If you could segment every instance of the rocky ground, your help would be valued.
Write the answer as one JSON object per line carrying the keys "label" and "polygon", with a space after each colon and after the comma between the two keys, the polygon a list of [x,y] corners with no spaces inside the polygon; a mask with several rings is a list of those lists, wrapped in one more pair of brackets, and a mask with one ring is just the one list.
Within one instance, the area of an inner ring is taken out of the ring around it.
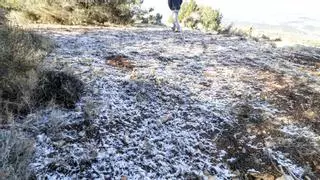
{"label": "rocky ground", "polygon": [[260,42],[244,37],[211,34],[189,31],[174,33],[166,29],[148,28],[122,28],[58,29],[37,29],[39,33],[51,37],[56,43],[56,48],[46,60],[44,67],[73,73],[86,84],[86,92],[73,111],[52,107],[27,116],[28,130],[37,137],[35,157],[31,166],[35,171],[35,175],[40,179],[196,179],[262,178],[269,179],[290,177],[297,179],[316,179],[320,177],[320,50],[302,47],[288,48],[277,48],[269,42]]}

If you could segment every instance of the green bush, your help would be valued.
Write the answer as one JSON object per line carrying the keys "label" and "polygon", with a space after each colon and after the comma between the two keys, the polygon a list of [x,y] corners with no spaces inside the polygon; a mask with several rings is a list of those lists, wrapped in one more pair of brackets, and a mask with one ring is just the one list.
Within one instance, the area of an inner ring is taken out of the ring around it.
{"label": "green bush", "polygon": [[62,0],[3,0],[1,1],[0,6],[1,7],[11,10],[11,13],[9,14],[10,20],[15,21],[21,24],[25,22],[28,23],[29,21],[39,23],[61,24],[76,25],[99,24],[99,25],[108,23],[119,24],[128,24],[133,23],[133,19],[134,15],[133,11],[134,7],[139,7],[140,3],[136,1],[121,0],[105,2],[97,0],[92,2],[84,3],[86,1],[70,0],[68,1]]}
{"label": "green bush", "polygon": [[[198,6],[195,0],[191,0],[188,2],[183,4],[180,11],[179,15],[179,19],[185,27],[196,29],[204,30],[209,31],[213,31],[211,30],[217,31],[219,30],[221,25],[222,15],[219,11],[207,6]],[[173,21],[171,16],[171,20],[168,21]]]}
{"label": "green bush", "polygon": [[191,13],[198,12],[199,10],[199,8],[195,1],[196,0],[190,0],[189,2],[185,3],[182,4],[181,9],[179,13],[179,20],[182,21],[188,18],[193,14]]}
{"label": "green bush", "polygon": [[154,14],[154,10],[155,9],[151,8],[148,10],[140,10],[139,12],[135,13],[135,18],[134,16],[135,21],[139,23],[146,24],[161,25],[162,23],[162,15],[158,13]]}
{"label": "green bush", "polygon": [[201,23],[205,29],[206,30],[216,30],[216,31],[220,28],[222,17],[221,13],[219,11],[215,10],[210,7],[202,7],[200,8],[201,18]]}

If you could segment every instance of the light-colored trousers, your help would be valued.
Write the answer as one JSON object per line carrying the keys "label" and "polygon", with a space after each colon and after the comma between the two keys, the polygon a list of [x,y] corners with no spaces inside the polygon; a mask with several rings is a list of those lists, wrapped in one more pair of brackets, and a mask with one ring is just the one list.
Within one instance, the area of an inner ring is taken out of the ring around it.
{"label": "light-colored trousers", "polygon": [[181,27],[180,26],[178,17],[179,15],[179,10],[175,10],[171,11],[173,12],[173,21],[174,19],[173,26],[174,31],[175,29],[179,31],[181,31]]}

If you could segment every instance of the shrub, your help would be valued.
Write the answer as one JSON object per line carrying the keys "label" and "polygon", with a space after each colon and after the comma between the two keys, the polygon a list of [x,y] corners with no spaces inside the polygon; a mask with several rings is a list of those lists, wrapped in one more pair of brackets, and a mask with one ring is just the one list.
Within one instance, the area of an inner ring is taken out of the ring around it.
{"label": "shrub", "polygon": [[34,108],[47,105],[51,101],[66,108],[73,108],[79,99],[84,87],[83,83],[74,76],[63,72],[53,71],[47,71],[41,72],[38,68],[47,52],[50,48],[50,44],[41,37],[30,32],[26,32],[16,28],[4,28],[0,30],[0,111],[0,124],[8,123],[9,117],[13,115],[16,116],[25,115],[30,112]]}
{"label": "shrub", "polygon": [[15,27],[7,27],[3,17],[2,25],[0,28],[0,173],[1,179],[32,179],[32,173],[28,167],[34,151],[34,143],[33,139],[28,137],[22,132],[12,127],[4,125],[14,119],[13,114],[23,110],[30,101],[30,96],[37,77],[35,70],[42,59],[51,46],[49,42],[41,37],[30,32],[27,32]]}
{"label": "shrub", "polygon": [[190,0],[189,2],[185,3],[182,4],[181,9],[179,13],[179,20],[182,21],[185,19],[186,19],[194,12],[198,12],[199,10],[199,8],[195,1],[196,0]]}
{"label": "shrub", "polygon": [[[194,29],[198,29],[203,30],[210,31],[214,30],[215,31],[219,30],[221,25],[222,15],[219,11],[207,6],[198,6],[195,0],[191,0],[188,2],[183,4],[181,8],[179,16],[179,20],[183,23],[184,26]],[[172,16],[169,21],[173,22],[172,21]]]}
{"label": "shrub", "polygon": [[200,8],[201,18],[201,23],[205,29],[206,30],[219,30],[221,24],[222,16],[220,12],[211,8],[212,7],[202,7]]}
{"label": "shrub", "polygon": [[137,13],[136,13],[134,18],[136,22],[144,24],[162,25],[162,15],[158,13],[154,14],[154,10],[155,9],[151,8],[148,10],[141,10]]}
{"label": "shrub", "polygon": [[5,26],[0,28],[0,124],[6,122],[11,114],[24,114],[30,110],[32,91],[36,85],[38,76],[37,73],[37,69],[42,60],[50,49],[51,45],[50,41],[45,38],[30,32],[13,27],[7,27]]}
{"label": "shrub", "polygon": [[101,25],[106,23],[121,24],[128,24],[133,23],[133,10],[135,6],[139,8],[135,8],[141,11],[140,2],[136,1],[121,0],[105,2],[97,0],[95,1],[87,1],[88,3],[85,1],[69,0],[71,1],[59,0],[54,1],[50,0],[14,0],[12,3],[12,0],[3,0],[0,6],[12,10],[10,14],[10,20],[15,21],[19,23],[29,22],[30,21],[40,23],[50,23],[63,24],[74,25],[79,24],[83,25],[90,24],[97,24]]}
{"label": "shrub", "polygon": [[[33,138],[27,136],[20,128],[16,128],[15,124],[10,122],[18,116],[25,115],[36,106],[46,105],[48,101],[54,100],[57,103],[66,107],[74,107],[74,103],[79,99],[83,87],[83,83],[75,77],[61,72],[49,71],[39,73],[39,66],[45,56],[50,50],[52,45],[48,39],[34,33],[26,31],[16,27],[8,27],[5,22],[0,28],[0,173],[1,179],[36,179],[28,167],[34,151],[34,142]],[[21,122],[17,125],[21,127]]]}
{"label": "shrub", "polygon": [[41,73],[33,98],[37,105],[38,106],[45,105],[52,101],[53,101],[57,104],[62,106],[66,108],[74,108],[76,103],[80,98],[80,96],[83,91],[84,86],[83,82],[78,79],[74,76],[63,72],[55,71],[48,71]]}

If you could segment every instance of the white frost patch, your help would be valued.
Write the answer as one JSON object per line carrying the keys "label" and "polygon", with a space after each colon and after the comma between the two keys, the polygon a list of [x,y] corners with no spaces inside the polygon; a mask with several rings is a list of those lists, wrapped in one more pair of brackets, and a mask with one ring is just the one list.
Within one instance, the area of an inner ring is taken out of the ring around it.
{"label": "white frost patch", "polygon": [[286,157],[282,152],[278,151],[274,151],[270,149],[265,150],[268,152],[268,153],[272,158],[273,159],[289,172],[291,176],[297,177],[302,179],[302,175],[304,174],[305,170],[301,167],[300,167],[291,161],[290,159],[286,158]]}
{"label": "white frost patch", "polygon": [[285,133],[289,135],[294,136],[303,137],[314,141],[318,141],[320,140],[320,136],[315,133],[308,127],[299,127],[295,125],[287,125],[283,127],[280,130]]}
{"label": "white frost patch", "polygon": [[[82,99],[78,108],[86,113],[67,112],[57,116],[59,127],[50,129],[43,127],[52,123],[46,122],[35,124],[43,129],[43,133],[38,137],[35,159],[32,165],[40,179],[46,178],[53,179],[118,179],[122,176],[126,176],[130,179],[184,179],[188,176],[204,177],[208,174],[223,180],[234,176],[223,160],[227,152],[216,147],[215,141],[224,129],[224,124],[231,124],[234,120],[231,112],[233,105],[248,97],[259,97],[263,86],[255,81],[258,71],[267,68],[271,68],[278,72],[286,71],[287,73],[301,75],[300,71],[291,62],[281,59],[278,51],[267,44],[260,43],[249,40],[245,41],[238,37],[228,37],[192,32],[186,32],[179,34],[157,29],[130,29],[126,30],[114,29],[102,29],[88,32],[70,32],[49,31],[45,32],[56,41],[58,46],[47,59],[47,65],[60,70],[73,72],[83,80],[87,86],[87,93]],[[133,72],[110,66],[105,63],[106,57],[113,55],[124,55],[136,66]],[[277,154],[273,156],[285,165],[290,165]],[[259,101],[255,106],[267,108],[266,105]],[[297,167],[293,171],[300,174],[301,170]],[[94,109],[87,108],[88,104],[93,104]],[[45,119],[51,116],[43,115]]]}

